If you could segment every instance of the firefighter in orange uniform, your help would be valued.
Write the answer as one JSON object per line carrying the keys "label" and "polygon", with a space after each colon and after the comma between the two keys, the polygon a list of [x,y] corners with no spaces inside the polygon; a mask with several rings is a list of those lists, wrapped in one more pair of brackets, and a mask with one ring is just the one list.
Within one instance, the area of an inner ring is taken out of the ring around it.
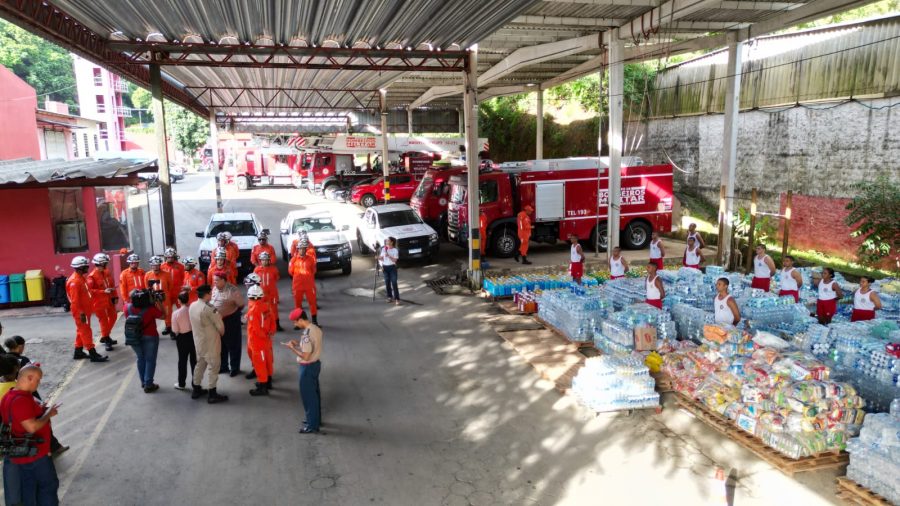
{"label": "firefighter in orange uniform", "polygon": [[274,247],[268,243],[268,235],[264,232],[260,232],[257,237],[258,239],[258,244],[254,245],[251,251],[250,261],[253,266],[258,268],[261,264],[259,257],[262,253],[268,253],[270,257],[270,260],[274,262],[276,255]]}
{"label": "firefighter in orange uniform", "polygon": [[115,305],[117,297],[114,281],[108,269],[110,258],[106,253],[97,253],[92,259],[94,269],[88,274],[86,281],[91,294],[93,314],[97,316],[101,335],[100,342],[105,345],[106,351],[112,351],[117,341],[110,339],[111,331],[117,319],[117,313]]}
{"label": "firefighter in orange uniform", "polygon": [[177,297],[184,283],[185,271],[185,266],[177,260],[179,260],[177,252],[174,248],[168,247],[164,253],[164,262],[161,266],[161,270],[169,274],[171,278],[171,283],[170,287],[171,291],[169,295],[175,306],[180,307],[180,303]]}
{"label": "firefighter in orange uniform", "polygon": [[293,239],[290,248],[289,254],[289,258],[293,258],[297,253],[301,234],[306,238],[307,244],[311,247],[315,247],[309,240],[307,231],[301,229],[297,231],[297,237]]}
{"label": "firefighter in orange uniform", "polygon": [[224,248],[218,248],[215,253],[214,261],[211,263],[207,272],[207,284],[214,287],[214,276],[217,271],[225,272],[227,283],[236,284],[237,280],[237,273],[235,265],[229,262],[227,258],[227,253]]}
{"label": "firefighter in orange uniform", "polygon": [[251,396],[267,396],[272,385],[273,364],[272,347],[272,337],[275,331],[275,318],[272,312],[271,305],[267,300],[263,288],[259,285],[252,285],[248,290],[249,308],[246,316],[248,347],[253,368],[257,381],[254,389],[249,392]]}
{"label": "firefighter in orange uniform", "polygon": [[185,266],[184,279],[180,290],[189,292],[189,305],[198,299],[196,289],[200,286],[207,284],[207,278],[200,270],[196,268],[196,260],[192,257],[189,256],[184,258],[184,268]]}
{"label": "firefighter in orange uniform", "polygon": [[[76,256],[70,264],[74,271],[66,281],[66,291],[70,306],[70,310],[76,325],[76,331],[74,359],[89,359],[93,362],[105,362],[109,357],[99,355],[95,350],[90,323],[92,312],[92,297],[85,278],[89,267],[89,260],[83,256]],[[84,349],[88,349],[88,353],[84,353]]]}
{"label": "firefighter in orange uniform", "polygon": [[220,248],[225,248],[228,260],[231,264],[233,268],[237,269],[237,263],[240,252],[239,247],[236,243],[232,241],[232,234],[226,231],[216,235]]}
{"label": "firefighter in orange uniform", "polygon": [[172,279],[169,274],[161,269],[163,262],[163,258],[159,256],[152,256],[149,262],[151,269],[145,276],[145,281],[155,300],[160,300],[163,304],[165,319],[165,330],[161,333],[164,335],[170,335],[174,338],[171,328],[172,308],[174,303],[171,295],[172,291]]}
{"label": "firefighter in orange uniform", "polygon": [[272,264],[271,260],[275,256],[266,252],[262,252],[257,259],[260,263],[253,272],[260,277],[260,284],[266,296],[266,300],[270,303],[276,319],[276,327],[278,331],[283,331],[278,313],[279,293],[278,295],[277,283],[280,278],[279,269]]}
{"label": "firefighter in orange uniform", "polygon": [[139,267],[140,263],[140,257],[136,254],[130,254],[126,259],[129,265],[128,269],[122,271],[119,280],[119,293],[124,305],[131,302],[130,297],[130,293],[136,289],[146,289],[145,275],[145,271]]}
{"label": "firefighter in orange uniform", "polygon": [[310,245],[305,231],[298,232],[297,251],[290,261],[288,273],[292,276],[292,290],[296,308],[301,308],[305,296],[309,304],[310,309],[311,321],[317,325],[316,287],[315,288],[316,258],[315,249]]}
{"label": "firefighter in orange uniform", "polygon": [[520,246],[515,255],[515,260],[518,262],[521,255],[521,262],[526,265],[531,263],[527,258],[528,248],[532,230],[532,225],[529,213],[533,212],[533,208],[531,205],[527,205],[517,214],[517,225],[518,237],[520,241]]}

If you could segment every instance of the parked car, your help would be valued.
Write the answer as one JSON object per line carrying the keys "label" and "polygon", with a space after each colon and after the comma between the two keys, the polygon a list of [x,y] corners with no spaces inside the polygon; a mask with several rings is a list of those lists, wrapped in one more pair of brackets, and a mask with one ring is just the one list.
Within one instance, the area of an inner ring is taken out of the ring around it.
{"label": "parked car", "polygon": [[227,231],[232,234],[232,241],[238,245],[240,253],[237,263],[238,276],[242,277],[254,269],[250,261],[250,256],[253,245],[257,243],[257,236],[260,230],[268,233],[268,229],[263,229],[259,224],[254,214],[247,212],[237,212],[235,213],[217,213],[212,215],[205,231],[197,232],[196,236],[203,239],[199,247],[198,256],[198,267],[205,273],[211,262],[211,258],[217,246],[216,237],[218,233]]}
{"label": "parked car", "polygon": [[316,248],[317,271],[341,269],[343,275],[349,275],[352,271],[352,250],[350,242],[346,239],[345,234],[349,229],[349,225],[338,226],[335,222],[331,213],[320,211],[296,210],[291,212],[282,220],[280,230],[281,236],[282,256],[285,261],[289,261],[289,252],[291,244],[296,237],[296,233],[301,229],[307,231],[310,243]]}
{"label": "parked car", "polygon": [[[384,201],[384,177],[379,177],[371,181],[360,183],[352,187],[350,193],[350,199],[353,203],[357,203],[367,208]],[[409,202],[412,196],[419,184],[421,177],[411,173],[399,173],[389,175],[391,201],[404,202]]]}
{"label": "parked car", "polygon": [[357,231],[357,241],[359,249],[362,253],[376,252],[385,242],[388,237],[396,237],[399,256],[400,260],[420,258],[430,262],[439,249],[439,240],[437,232],[426,224],[422,220],[411,207],[405,204],[386,204],[369,207],[363,215]]}

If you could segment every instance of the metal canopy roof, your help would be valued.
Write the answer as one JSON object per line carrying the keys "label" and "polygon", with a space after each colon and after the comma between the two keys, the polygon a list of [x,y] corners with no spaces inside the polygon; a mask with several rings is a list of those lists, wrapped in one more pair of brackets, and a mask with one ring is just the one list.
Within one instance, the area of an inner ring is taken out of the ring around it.
{"label": "metal canopy roof", "polygon": [[0,15],[145,86],[149,83],[148,62],[162,65],[165,96],[203,115],[212,106],[221,114],[242,116],[299,115],[305,111],[378,109],[378,89],[387,89],[387,107],[458,107],[461,101],[465,48],[478,44],[480,99],[551,86],[600,70],[606,64],[605,47],[618,27],[618,36],[626,41],[626,59],[631,61],[723,46],[726,30],[746,39],[868,3],[874,0],[793,0],[778,2],[743,0],[217,0],[0,0]]}
{"label": "metal canopy roof", "polygon": [[88,179],[116,177],[126,175],[156,166],[156,160],[140,163],[129,160],[118,158],[100,160],[90,159],[84,159],[67,161],[62,159],[36,160],[28,158],[0,161],[0,185],[11,183],[43,183],[56,182],[80,178]]}

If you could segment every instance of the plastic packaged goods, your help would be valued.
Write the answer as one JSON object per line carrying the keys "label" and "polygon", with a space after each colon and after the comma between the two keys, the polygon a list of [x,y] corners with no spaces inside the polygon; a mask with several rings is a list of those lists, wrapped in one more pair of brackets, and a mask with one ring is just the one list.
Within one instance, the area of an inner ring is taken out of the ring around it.
{"label": "plastic packaged goods", "polygon": [[655,381],[649,374],[649,370],[639,357],[632,356],[618,357],[605,355],[587,359],[584,366],[578,372],[572,382],[572,391],[580,402],[590,409],[600,412],[654,407],[659,405],[659,394],[655,392]]}
{"label": "plastic packaged goods", "polygon": [[888,413],[879,413],[866,416],[858,438],[851,439],[846,446],[850,454],[850,463],[847,470],[847,476],[854,481],[884,497],[894,504],[900,504],[900,446],[900,416]]}
{"label": "plastic packaged goods", "polygon": [[595,328],[601,320],[607,317],[613,306],[598,287],[571,286],[566,289],[543,290],[537,300],[538,312],[539,317],[565,334],[568,339],[575,342],[589,342],[594,340]]}

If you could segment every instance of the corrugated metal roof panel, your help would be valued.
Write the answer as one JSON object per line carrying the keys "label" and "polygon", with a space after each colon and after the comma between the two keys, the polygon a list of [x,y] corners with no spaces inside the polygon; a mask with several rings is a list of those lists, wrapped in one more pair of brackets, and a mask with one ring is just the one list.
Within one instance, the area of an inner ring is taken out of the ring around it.
{"label": "corrugated metal roof panel", "polygon": [[87,159],[68,161],[60,159],[42,160],[34,160],[29,158],[0,161],[0,184],[37,182],[42,183],[80,178],[88,179],[121,176],[155,165],[156,160],[137,164],[132,161],[119,158],[99,160]]}

